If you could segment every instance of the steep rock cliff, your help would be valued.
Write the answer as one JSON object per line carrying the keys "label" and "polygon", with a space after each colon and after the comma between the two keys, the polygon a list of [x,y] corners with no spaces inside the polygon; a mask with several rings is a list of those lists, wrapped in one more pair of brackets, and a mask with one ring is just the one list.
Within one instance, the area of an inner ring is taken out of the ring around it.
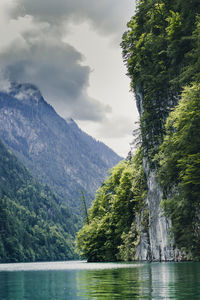
{"label": "steep rock cliff", "polygon": [[[114,183],[113,193],[103,193],[101,201],[96,201],[94,205],[95,210],[91,211],[89,228],[86,224],[78,235],[78,248],[89,259],[93,253],[102,260],[109,260],[111,256],[107,255],[108,246],[112,246],[112,254],[115,250],[115,259],[130,260],[164,261],[181,260],[200,260],[200,220],[199,216],[200,198],[199,194],[200,186],[200,125],[199,121],[200,115],[199,101],[200,97],[200,66],[199,61],[200,21],[199,17],[200,9],[199,1],[175,1],[139,0],[137,6],[135,14],[128,23],[128,30],[124,33],[121,45],[124,61],[127,68],[127,74],[131,80],[131,89],[135,92],[137,106],[140,116],[140,128],[134,130],[135,142],[141,145],[139,149],[141,155],[139,161],[136,153],[127,157],[128,161],[137,161],[137,169],[130,163],[130,173],[134,173],[129,186],[131,206],[126,206],[128,198],[119,197],[118,182]],[[107,227],[107,237],[104,231],[105,226],[97,230],[99,211],[106,212],[107,218],[105,223]],[[112,205],[118,197],[119,204],[115,213],[120,214],[121,224],[116,232],[115,216]],[[140,167],[143,180],[141,185],[141,178],[137,172]],[[101,246],[95,244],[93,240],[101,240]],[[120,182],[124,182],[123,173],[119,177]],[[121,207],[126,211],[122,216]],[[116,241],[116,233],[121,234]],[[103,248],[105,250],[102,258],[101,252]],[[131,224],[126,222],[131,219]],[[114,236],[109,235],[114,231]],[[125,173],[129,170],[125,168]],[[124,224],[128,224],[128,228]]]}
{"label": "steep rock cliff", "polygon": [[141,235],[139,244],[136,250],[137,255],[137,259],[141,260],[164,261],[169,261],[174,260],[174,256],[173,243],[169,236],[169,230],[171,226],[171,221],[163,215],[163,211],[160,205],[163,198],[163,193],[158,181],[156,173],[156,170],[150,169],[148,161],[144,157],[143,161],[143,165],[144,169],[147,179],[148,192],[146,201],[149,209],[149,221],[148,240],[146,235]]}
{"label": "steep rock cliff", "polygon": [[[174,240],[170,235],[171,229],[174,234],[174,220],[165,217],[160,204],[162,200],[170,200],[174,203],[172,197],[174,196],[173,187],[178,185],[181,177],[181,171],[171,178],[170,187],[166,185],[167,180],[163,179],[165,186],[158,180],[158,175],[162,162],[160,147],[165,139],[166,135],[166,121],[171,111],[178,104],[183,89],[185,85],[190,85],[192,80],[199,80],[199,68],[197,51],[199,40],[199,21],[198,16],[200,9],[200,5],[198,1],[183,2],[184,1],[158,1],[152,0],[148,1],[142,0],[137,2],[137,6],[135,14],[128,23],[128,30],[124,33],[122,43],[123,58],[127,68],[127,73],[131,80],[131,88],[135,93],[137,106],[140,116],[141,142],[143,149],[143,165],[147,180],[148,189],[146,203],[149,209],[149,221],[148,228],[142,228],[140,219],[136,220],[140,236],[140,240],[136,250],[136,258],[147,260],[174,260],[177,256],[177,246],[181,244],[180,239],[180,235],[174,235]],[[188,194],[187,199],[188,203],[195,202]],[[192,218],[186,214],[188,219],[186,223],[192,224]],[[188,155],[196,154],[197,150],[188,152]],[[181,150],[183,146],[187,147],[187,142],[183,141]],[[178,171],[179,170],[178,159],[175,163]],[[171,126],[172,135],[176,129]],[[189,208],[183,205],[186,212]],[[177,223],[181,220],[182,216],[178,216],[180,217]],[[172,153],[167,153],[168,157]],[[176,208],[174,210],[177,217]],[[187,160],[187,154],[184,158]],[[165,209],[165,215],[168,215]]]}
{"label": "steep rock cliff", "polygon": [[[147,231],[141,230],[141,219],[136,220],[137,225],[140,229],[140,240],[136,248],[136,252],[135,257],[136,260],[165,261],[170,261],[174,260],[175,256],[175,252],[173,248],[173,240],[170,239],[169,235],[169,231],[171,227],[171,221],[165,217],[162,209],[160,205],[163,198],[163,192],[161,187],[158,181],[157,174],[155,166],[153,166],[151,161],[147,154],[148,154],[148,149],[144,147],[143,150],[144,154],[143,161],[143,166],[147,181],[148,192],[147,193],[146,203],[149,211],[149,225]],[[144,111],[143,104],[144,100],[144,96],[140,88],[137,85],[135,89],[136,102],[140,118],[142,118]],[[169,93],[166,106],[173,107],[175,102],[177,101],[177,97]],[[144,138],[148,141],[148,136]],[[152,130],[152,134],[154,134],[153,129]],[[156,143],[155,146],[156,149]]]}

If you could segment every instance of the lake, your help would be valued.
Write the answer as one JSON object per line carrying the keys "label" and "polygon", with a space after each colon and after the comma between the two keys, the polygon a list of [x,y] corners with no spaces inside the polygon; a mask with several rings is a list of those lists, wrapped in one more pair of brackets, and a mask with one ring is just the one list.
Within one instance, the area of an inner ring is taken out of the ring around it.
{"label": "lake", "polygon": [[90,263],[75,261],[73,262],[27,263],[13,264],[0,264],[0,300],[36,300],[93,299],[169,299],[200,299],[200,263],[187,262],[179,263]]}

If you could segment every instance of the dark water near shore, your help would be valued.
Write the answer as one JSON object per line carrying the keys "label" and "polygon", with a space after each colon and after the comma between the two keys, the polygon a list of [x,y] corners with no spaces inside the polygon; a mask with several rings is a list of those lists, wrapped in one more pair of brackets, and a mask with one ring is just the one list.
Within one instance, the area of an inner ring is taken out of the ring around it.
{"label": "dark water near shore", "polygon": [[134,264],[102,263],[68,262],[60,262],[58,263],[43,263],[21,264],[5,264],[0,265],[0,300],[60,300],[67,299],[71,300],[76,299],[167,299],[200,299],[200,263],[138,263]]}

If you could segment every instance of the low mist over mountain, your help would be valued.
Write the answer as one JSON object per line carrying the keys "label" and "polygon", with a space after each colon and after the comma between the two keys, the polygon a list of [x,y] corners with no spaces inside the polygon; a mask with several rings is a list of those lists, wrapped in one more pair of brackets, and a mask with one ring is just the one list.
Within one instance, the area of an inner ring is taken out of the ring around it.
{"label": "low mist over mountain", "polygon": [[65,120],[58,115],[52,107],[45,101],[40,92],[36,87],[30,84],[13,84],[9,92],[0,92],[0,137],[4,142],[33,174],[38,180],[49,185],[54,192],[55,192],[72,207],[78,207],[80,204],[80,194],[82,191],[90,202],[93,199],[95,191],[101,184],[107,174],[109,169],[119,162],[121,158],[109,148],[102,143],[97,141],[82,131],[72,119]]}

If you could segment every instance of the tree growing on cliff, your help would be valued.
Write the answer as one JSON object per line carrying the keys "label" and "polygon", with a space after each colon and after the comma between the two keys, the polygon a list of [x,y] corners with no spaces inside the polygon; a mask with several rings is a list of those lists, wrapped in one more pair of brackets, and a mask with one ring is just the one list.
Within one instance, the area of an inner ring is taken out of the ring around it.
{"label": "tree growing on cliff", "polygon": [[[80,255],[88,259],[88,261],[112,261],[124,259],[130,256],[129,240],[137,240],[138,234],[137,229],[131,237],[129,233],[134,222],[136,215],[144,206],[144,200],[146,193],[146,181],[142,165],[142,153],[139,149],[135,156],[130,160],[125,160],[121,162],[111,170],[111,174],[98,191],[90,209],[88,214],[89,222],[84,224],[83,228],[78,232],[76,240],[77,251],[78,251]],[[130,251],[134,254],[134,245],[130,245],[133,249]]]}
{"label": "tree growing on cliff", "polygon": [[[136,13],[128,23],[128,31],[124,33],[121,45],[122,47],[123,58],[128,70],[128,75],[131,79],[131,86],[135,93],[142,95],[142,100],[139,106],[142,106],[141,117],[141,129],[144,154],[152,159],[162,142],[165,132],[165,122],[171,107],[177,104],[181,92],[183,87],[183,82],[188,84],[198,71],[193,69],[189,53],[195,52],[197,57],[192,60],[198,70],[199,63],[197,65],[199,51],[195,50],[194,43],[195,38],[192,33],[196,27],[196,17],[200,11],[200,4],[198,0],[186,1],[176,1],[144,0],[137,1]],[[181,74],[187,69],[187,73],[181,81]],[[190,70],[186,67],[190,64]]]}
{"label": "tree growing on cliff", "polygon": [[163,200],[163,207],[166,214],[172,221],[175,241],[178,246],[187,250],[187,252],[191,252],[193,257],[199,257],[200,251],[200,170],[200,84],[194,83],[193,85],[185,88],[182,94],[181,100],[174,110],[170,114],[166,123],[166,135],[158,156],[160,165],[159,172],[160,181],[167,195],[171,195],[170,199]]}

